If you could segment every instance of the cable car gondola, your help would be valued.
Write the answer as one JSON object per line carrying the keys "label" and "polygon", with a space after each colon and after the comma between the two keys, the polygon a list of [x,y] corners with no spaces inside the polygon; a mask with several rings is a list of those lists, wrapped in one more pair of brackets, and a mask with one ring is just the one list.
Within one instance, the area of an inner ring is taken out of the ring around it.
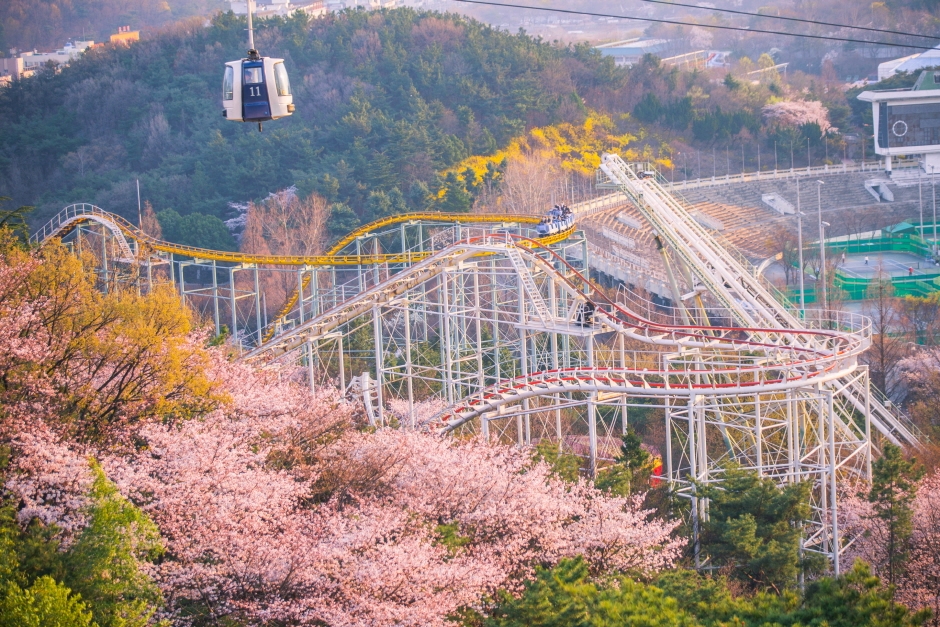
{"label": "cable car gondola", "polygon": [[263,121],[274,120],[291,115],[295,109],[292,98],[289,80],[283,59],[261,57],[254,45],[251,7],[252,1],[248,1],[248,19],[249,49],[247,58],[226,63],[223,81],[223,115],[227,120],[243,122],[257,122],[261,132]]}

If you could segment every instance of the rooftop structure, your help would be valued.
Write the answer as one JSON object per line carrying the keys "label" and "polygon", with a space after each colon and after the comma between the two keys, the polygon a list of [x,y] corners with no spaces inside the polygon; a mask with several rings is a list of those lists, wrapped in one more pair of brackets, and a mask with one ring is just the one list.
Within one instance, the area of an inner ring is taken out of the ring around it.
{"label": "rooftop structure", "polygon": [[11,58],[0,58],[0,86],[7,85],[13,81],[30,76],[34,73],[33,70],[26,70],[24,64],[24,59],[17,57]]}
{"label": "rooftop structure", "polygon": [[638,62],[646,54],[653,54],[662,57],[669,53],[675,52],[673,41],[664,39],[640,39],[636,38],[599,45],[594,48],[604,56],[613,57],[617,66],[629,66]]}
{"label": "rooftop structure", "polygon": [[879,64],[878,69],[878,80],[880,81],[895,75],[896,73],[903,72],[913,73],[927,68],[936,67],[940,67],[940,45],[936,48],[920,53],[896,59]]}
{"label": "rooftop structure", "polygon": [[927,71],[922,74],[913,88],[896,90],[875,90],[863,92],[858,96],[859,100],[872,103],[874,128],[875,152],[885,157],[885,169],[890,175],[892,156],[922,155],[922,167],[926,170],[940,169],[940,72]]}
{"label": "rooftop structure", "polygon": [[95,42],[91,40],[77,41],[66,43],[64,47],[53,52],[41,52],[35,51],[21,53],[20,57],[26,70],[34,70],[38,69],[49,61],[53,61],[60,65],[66,65],[73,60],[79,57],[89,48],[94,46]]}
{"label": "rooftop structure", "polygon": [[[253,2],[253,15],[262,17],[287,16],[302,11],[313,17],[317,17],[328,13],[325,0],[300,0],[296,3],[289,0],[265,0],[261,2]],[[248,15],[247,0],[232,0],[230,3],[231,9],[236,15]]]}
{"label": "rooftop structure", "polygon": [[129,26],[120,26],[116,34],[112,34],[110,37],[110,43],[117,44],[128,45],[133,42],[139,41],[140,37],[140,31],[131,31]]}

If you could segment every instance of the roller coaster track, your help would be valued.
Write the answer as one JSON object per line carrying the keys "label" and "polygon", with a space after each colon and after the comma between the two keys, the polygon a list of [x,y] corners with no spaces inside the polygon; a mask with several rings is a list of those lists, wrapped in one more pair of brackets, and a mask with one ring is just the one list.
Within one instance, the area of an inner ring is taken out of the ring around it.
{"label": "roller coaster track", "polygon": [[[334,330],[378,306],[391,302],[406,292],[473,257],[502,255],[509,260],[525,287],[526,296],[532,304],[538,320],[546,329],[561,328],[575,324],[572,312],[563,319],[552,316],[528,269],[529,264],[540,266],[564,286],[570,297],[579,305],[587,303],[587,298],[534,251],[542,247],[550,255],[558,257],[540,242],[527,238],[499,235],[456,243],[365,292],[246,353],[242,358],[246,361],[275,358],[293,351],[305,342],[320,340]],[[792,362],[820,372],[829,369],[831,361],[853,358],[867,347],[866,326],[862,317],[854,317],[855,328],[852,333],[823,330],[742,329],[737,327],[695,326],[666,326],[647,320],[614,303],[607,301],[622,319],[600,312],[610,327],[644,343],[687,349],[702,349],[719,351],[768,350],[778,355],[791,354],[812,355]],[[742,333],[753,335],[758,339],[734,337]],[[587,279],[569,267],[578,278],[587,284]],[[568,265],[564,260],[555,259],[559,264]]]}
{"label": "roller coaster track", "polygon": [[[158,254],[254,266],[251,323],[258,333],[250,342],[235,337],[244,361],[304,368],[310,387],[324,383],[347,388],[347,374],[355,374],[369,422],[377,427],[389,423],[390,399],[408,406],[401,426],[442,432],[476,432],[487,438],[532,445],[546,438],[587,457],[591,473],[619,444],[618,428],[626,431],[630,406],[661,408],[666,422],[665,476],[692,504],[694,521],[700,516],[696,485],[719,481],[728,460],[781,482],[811,481],[813,489],[803,548],[830,556],[837,570],[846,543],[838,528],[838,481],[870,477],[874,429],[892,442],[917,446],[921,437],[905,417],[878,400],[857,360],[872,342],[870,320],[847,312],[793,312],[748,266],[714,240],[645,167],[605,154],[601,168],[608,186],[624,193],[650,223],[681,269],[692,292],[682,296],[674,286],[677,307],[684,308],[684,325],[649,320],[603,294],[587,277],[586,243],[568,231],[541,240],[486,224],[537,224],[539,217],[420,214],[396,216],[362,226],[319,256],[288,257],[208,251],[155,240],[122,219],[90,206],[70,206],[33,237],[38,245],[91,221],[115,240],[115,260],[133,263]],[[360,254],[362,240],[391,225],[417,222],[452,228],[420,250],[407,250],[404,233],[399,253]],[[294,292],[263,335],[258,266],[297,268]],[[210,288],[203,282],[190,293],[214,299],[217,329],[220,300],[230,299],[233,330],[245,281],[236,284],[236,269],[229,269],[228,295],[219,297],[214,264]],[[445,407],[429,416],[415,410],[424,399],[434,399]],[[487,227],[463,230],[453,225],[474,223]],[[292,328],[283,331],[280,323],[290,313]],[[315,276],[307,267],[329,269]],[[345,267],[339,278],[332,268]]]}
{"label": "roller coaster track", "polygon": [[[345,248],[359,239],[377,230],[396,224],[422,222],[430,225],[483,224],[504,224],[511,223],[535,225],[541,221],[541,216],[509,214],[471,214],[459,215],[434,212],[412,213],[385,217],[359,227],[335,243],[322,255],[304,256],[282,255],[262,255],[237,252],[219,251],[167,242],[148,235],[125,219],[90,204],[74,204],[62,210],[30,238],[31,243],[38,245],[57,237],[63,237],[82,223],[97,223],[111,232],[122,254],[118,260],[129,264],[154,251],[194,259],[250,265],[306,267],[362,266],[388,264],[409,264],[418,262],[430,256],[434,251],[405,251],[387,254],[342,254]],[[262,335],[262,342],[270,340],[278,330],[288,314],[296,307],[300,294],[309,287],[312,275],[303,276],[301,285],[290,294],[279,311]],[[539,238],[540,242],[549,245],[564,240],[575,230],[571,228],[564,231]],[[137,243],[136,252],[131,250],[128,238]]]}
{"label": "roller coaster track", "polygon": [[[721,302],[745,327],[764,325],[782,329],[800,329],[803,323],[762,284],[758,277],[715,240],[693,217],[685,206],[654,176],[647,175],[642,166],[627,164],[619,156],[607,154],[603,157],[600,170],[609,180],[607,186],[619,189],[627,196],[651,225],[668,243],[671,250],[707,289],[710,294]],[[869,413],[876,428],[895,444],[918,446],[924,437],[904,414],[884,403],[879,394],[867,401],[870,391],[862,390],[857,383],[842,389],[842,394],[857,411]]]}
{"label": "roller coaster track", "polygon": [[[64,236],[81,223],[92,222],[100,224],[111,231],[128,260],[139,255],[131,251],[127,238],[131,238],[138,243],[140,249],[155,251],[197,259],[242,264],[280,266],[353,266],[383,264],[409,264],[427,258],[433,251],[356,255],[340,253],[344,248],[356,239],[382,227],[406,222],[423,221],[435,224],[503,224],[508,223],[539,224],[540,216],[504,214],[477,214],[413,213],[387,217],[361,226],[339,241],[323,254],[306,256],[290,255],[267,255],[220,251],[171,243],[149,236],[124,218],[89,204],[73,204],[62,210],[29,238],[32,244],[39,245],[53,238]],[[541,239],[543,243],[550,244],[561,241],[570,235],[573,228]]]}

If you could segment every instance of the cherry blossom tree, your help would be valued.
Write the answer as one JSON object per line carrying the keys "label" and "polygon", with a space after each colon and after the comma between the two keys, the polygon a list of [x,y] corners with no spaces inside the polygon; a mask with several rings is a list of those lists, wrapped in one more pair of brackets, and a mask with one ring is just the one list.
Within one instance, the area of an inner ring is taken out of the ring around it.
{"label": "cherry blossom tree", "polygon": [[[908,546],[910,556],[896,584],[896,600],[914,610],[927,607],[933,611],[933,618],[929,624],[933,627],[940,627],[940,469],[929,475],[920,482],[913,502],[912,533]],[[862,495],[851,495],[840,504],[843,528],[858,539],[850,548],[849,559],[859,558],[871,563],[876,574],[884,577],[887,570],[887,559],[881,541],[885,534],[883,521],[874,516],[872,504]]]}
{"label": "cherry blossom tree", "polygon": [[766,105],[762,109],[762,114],[766,122],[785,127],[799,127],[805,124],[812,123],[817,123],[824,135],[830,127],[828,112],[823,104],[818,101],[783,101]]}
{"label": "cherry blossom tree", "polygon": [[[363,408],[329,387],[310,392],[296,368],[255,368],[228,361],[222,348],[211,348],[172,294],[96,293],[78,261],[54,246],[40,253],[0,247],[0,444],[11,460],[0,475],[0,491],[17,509],[17,521],[24,527],[38,521],[47,526],[61,550],[80,546],[90,527],[106,525],[106,517],[94,518],[96,485],[109,492],[108,499],[155,530],[148,539],[163,555],[155,564],[126,551],[129,570],[141,574],[139,589],[146,590],[151,576],[166,600],[162,615],[179,624],[217,624],[228,617],[245,624],[447,625],[461,608],[479,608],[500,589],[518,591],[535,570],[581,554],[595,576],[625,572],[652,573],[675,564],[684,541],[673,534],[678,522],[661,520],[641,508],[641,498],[614,498],[584,480],[567,484],[525,450],[476,440],[462,441],[412,429],[442,408],[436,402],[390,402],[389,411],[403,428],[364,429]],[[91,424],[108,437],[83,437]],[[108,575],[95,565],[96,582]]]}

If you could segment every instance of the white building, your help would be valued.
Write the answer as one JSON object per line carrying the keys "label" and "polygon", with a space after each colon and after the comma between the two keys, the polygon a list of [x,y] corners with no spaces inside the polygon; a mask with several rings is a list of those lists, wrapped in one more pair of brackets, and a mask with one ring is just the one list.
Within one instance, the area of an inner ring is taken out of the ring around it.
{"label": "white building", "polygon": [[52,52],[39,52],[35,51],[21,53],[20,56],[25,70],[35,70],[39,69],[49,61],[53,61],[60,65],[66,65],[73,60],[81,56],[86,50],[94,45],[94,41],[78,41],[66,43],[62,49]]}
{"label": "white building", "polygon": [[31,70],[26,70],[24,64],[23,59],[18,57],[12,57],[8,58],[0,58],[0,86],[4,86],[14,81],[31,76],[34,72]]}
{"label": "white building", "polygon": [[599,45],[594,48],[604,56],[613,57],[616,66],[630,66],[639,62],[645,54],[653,54],[659,57],[667,56],[665,53],[674,52],[670,40],[662,39],[642,39],[636,38]]}
{"label": "white building", "polygon": [[920,155],[922,167],[927,171],[940,170],[940,71],[923,71],[913,89],[907,90],[863,91],[858,97],[861,101],[872,102],[875,148],[876,153],[885,157],[885,171],[891,173],[892,157]]}
{"label": "white building", "polygon": [[940,45],[936,48],[920,53],[896,59],[879,64],[878,69],[878,79],[879,81],[889,78],[897,73],[902,72],[915,73],[926,68],[935,67],[940,66]]}
{"label": "white building", "polygon": [[[261,17],[280,16],[285,17],[299,11],[305,12],[312,17],[318,17],[327,13],[328,11],[324,0],[300,0],[296,3],[289,0],[264,0],[260,2],[252,0],[253,15]],[[247,1],[232,0],[230,3],[231,9],[236,15],[248,15]]]}

